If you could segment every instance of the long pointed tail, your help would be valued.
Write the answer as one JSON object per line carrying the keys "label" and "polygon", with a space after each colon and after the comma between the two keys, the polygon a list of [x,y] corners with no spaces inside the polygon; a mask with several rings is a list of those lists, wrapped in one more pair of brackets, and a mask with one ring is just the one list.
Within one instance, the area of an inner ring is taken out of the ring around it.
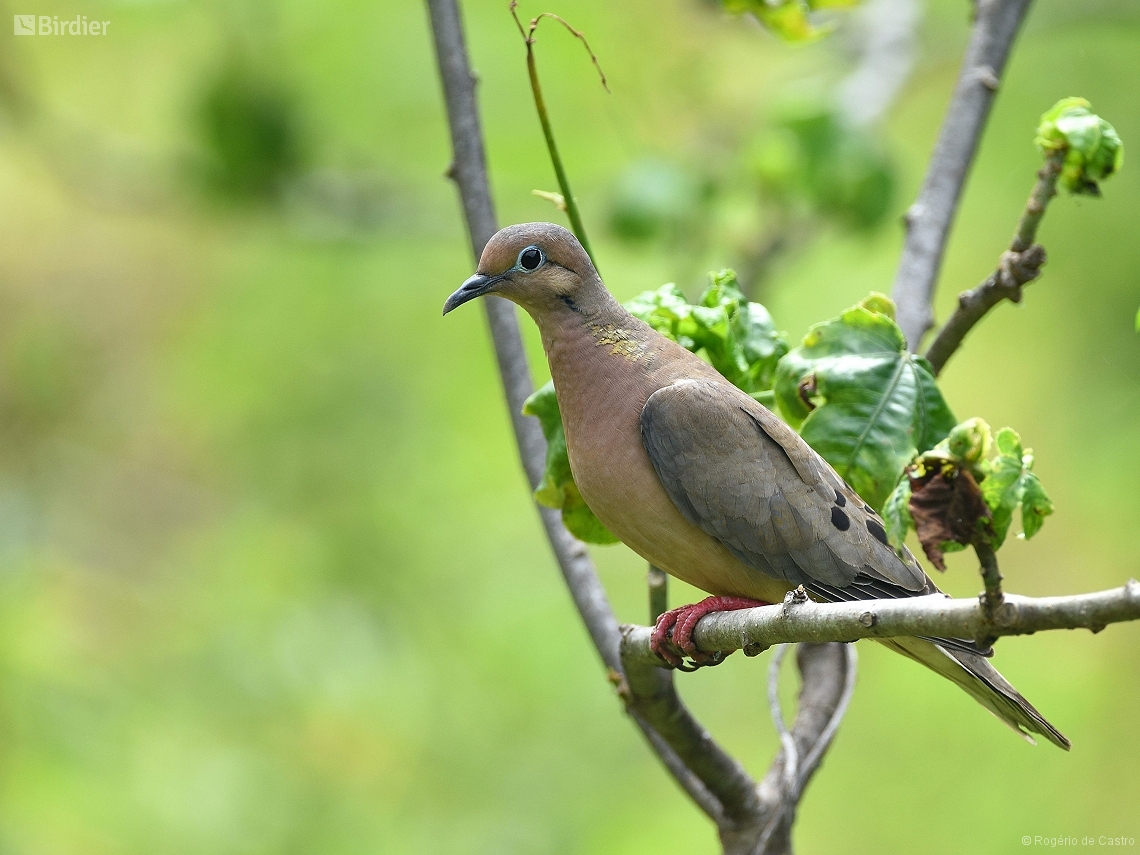
{"label": "long pointed tail", "polygon": [[934,642],[917,638],[891,638],[880,640],[883,644],[922,664],[959,685],[987,709],[1030,742],[1036,743],[1031,734],[1040,734],[1060,748],[1069,750],[1071,742],[1052,725],[983,657],[957,649],[948,649]]}

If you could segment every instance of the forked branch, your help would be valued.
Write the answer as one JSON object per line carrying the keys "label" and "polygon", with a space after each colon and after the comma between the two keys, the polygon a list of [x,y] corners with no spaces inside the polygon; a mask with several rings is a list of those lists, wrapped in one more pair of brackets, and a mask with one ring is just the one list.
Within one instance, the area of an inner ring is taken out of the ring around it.
{"label": "forked branch", "polygon": [[957,81],[919,196],[908,212],[906,241],[896,274],[892,296],[897,306],[898,321],[912,351],[917,352],[923,337],[933,323],[932,306],[946,242],[969,170],[975,156],[1012,44],[1030,4],[1030,0],[976,0],[976,14],[969,43]]}
{"label": "forked branch", "polygon": [[1005,299],[1020,303],[1023,286],[1036,279],[1046,259],[1045,249],[1035,242],[1037,230],[1049,202],[1056,193],[1056,185],[1064,163],[1065,151],[1051,153],[1039,171],[1037,181],[1023,211],[1009,249],[1004,252],[995,271],[978,286],[959,295],[958,307],[938,333],[925,354],[937,375],[960,345],[970,330],[994,307]]}

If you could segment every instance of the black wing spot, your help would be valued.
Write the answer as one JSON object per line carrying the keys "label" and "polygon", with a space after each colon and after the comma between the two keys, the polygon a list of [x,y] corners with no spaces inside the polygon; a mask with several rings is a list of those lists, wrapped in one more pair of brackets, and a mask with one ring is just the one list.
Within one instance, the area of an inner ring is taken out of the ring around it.
{"label": "black wing spot", "polygon": [[868,518],[866,522],[867,529],[872,536],[883,544],[888,546],[888,540],[883,526],[876,520]]}
{"label": "black wing spot", "polygon": [[841,508],[845,506],[846,500],[844,496],[836,489],[836,504]]}
{"label": "black wing spot", "polygon": [[831,512],[831,521],[836,528],[841,531],[846,531],[850,526],[850,519],[845,512],[838,507],[832,507]]}

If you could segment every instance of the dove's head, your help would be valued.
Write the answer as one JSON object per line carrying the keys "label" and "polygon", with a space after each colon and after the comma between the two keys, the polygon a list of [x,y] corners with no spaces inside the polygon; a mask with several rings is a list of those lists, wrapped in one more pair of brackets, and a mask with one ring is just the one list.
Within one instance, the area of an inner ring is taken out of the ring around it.
{"label": "dove's head", "polygon": [[495,234],[486,245],[479,262],[477,272],[446,300],[444,314],[469,301],[486,294],[495,294],[517,303],[537,318],[561,311],[583,312],[593,308],[593,304],[610,299],[588,255],[573,234],[563,227],[549,223],[527,223],[507,227]]}

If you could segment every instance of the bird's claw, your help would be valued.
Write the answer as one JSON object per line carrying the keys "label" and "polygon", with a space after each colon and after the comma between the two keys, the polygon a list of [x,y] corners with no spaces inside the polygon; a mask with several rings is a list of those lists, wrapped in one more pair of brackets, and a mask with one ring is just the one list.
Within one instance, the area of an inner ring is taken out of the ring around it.
{"label": "bird's claw", "polygon": [[724,661],[728,654],[720,651],[709,653],[698,649],[692,635],[697,623],[705,616],[715,612],[739,610],[768,605],[767,602],[737,597],[711,596],[698,603],[684,606],[663,613],[658,619],[651,634],[650,649],[672,668],[683,671],[694,671],[701,667],[715,666]]}

